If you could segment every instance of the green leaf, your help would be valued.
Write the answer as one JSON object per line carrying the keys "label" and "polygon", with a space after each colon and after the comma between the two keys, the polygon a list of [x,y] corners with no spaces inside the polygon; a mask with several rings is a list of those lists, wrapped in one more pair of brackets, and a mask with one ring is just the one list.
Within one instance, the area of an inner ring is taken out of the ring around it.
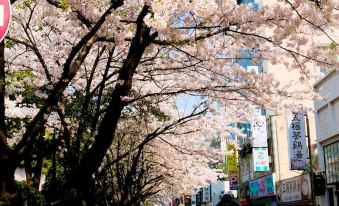
{"label": "green leaf", "polygon": [[8,48],[13,48],[15,44],[12,40],[6,40],[5,43],[5,47]]}
{"label": "green leaf", "polygon": [[23,7],[28,7],[32,4],[32,0],[24,0],[23,5],[25,6]]}
{"label": "green leaf", "polygon": [[27,77],[31,76],[32,74],[32,69],[25,69],[27,70],[15,71],[9,72],[7,73],[8,77],[10,77],[19,81],[23,80]]}
{"label": "green leaf", "polygon": [[337,48],[337,44],[334,42],[333,42],[327,47],[331,50],[335,50]]}
{"label": "green leaf", "polygon": [[69,1],[67,0],[61,0],[59,4],[60,7],[64,10],[68,9],[70,6]]}

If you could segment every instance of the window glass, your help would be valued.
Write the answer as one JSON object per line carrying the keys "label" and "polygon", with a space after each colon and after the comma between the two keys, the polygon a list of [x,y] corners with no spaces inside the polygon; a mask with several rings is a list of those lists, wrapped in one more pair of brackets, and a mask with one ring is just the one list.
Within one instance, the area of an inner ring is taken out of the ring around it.
{"label": "window glass", "polygon": [[332,144],[324,147],[324,154],[326,170],[326,175],[327,183],[330,184],[339,182],[339,142],[336,142]]}

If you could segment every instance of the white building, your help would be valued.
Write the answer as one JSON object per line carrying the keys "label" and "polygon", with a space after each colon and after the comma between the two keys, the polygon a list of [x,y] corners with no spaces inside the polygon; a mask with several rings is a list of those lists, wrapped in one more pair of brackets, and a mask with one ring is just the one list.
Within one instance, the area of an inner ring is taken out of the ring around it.
{"label": "white building", "polygon": [[315,101],[316,121],[318,149],[319,167],[319,172],[324,172],[326,179],[326,195],[317,197],[321,204],[321,206],[339,206],[339,142],[339,73],[334,70],[326,75],[326,76],[316,83],[314,87],[317,92],[323,97],[323,100]]}

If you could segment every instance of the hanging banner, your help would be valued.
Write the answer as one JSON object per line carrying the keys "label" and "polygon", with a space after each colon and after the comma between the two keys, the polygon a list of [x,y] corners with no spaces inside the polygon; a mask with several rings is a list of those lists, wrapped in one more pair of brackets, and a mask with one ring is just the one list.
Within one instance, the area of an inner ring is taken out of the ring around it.
{"label": "hanging banner", "polygon": [[191,206],[197,206],[196,203],[196,196],[197,195],[193,194],[191,196]]}
{"label": "hanging banner", "polygon": [[292,202],[310,200],[311,194],[310,178],[309,174],[305,174],[300,176],[299,176],[280,181],[277,182],[276,189],[278,203],[279,202],[283,203]]}
{"label": "hanging banner", "polygon": [[196,195],[196,206],[201,206],[202,200],[202,190],[200,190]]}
{"label": "hanging banner", "polygon": [[252,181],[251,180],[249,184],[250,194],[250,198],[252,199],[269,196],[274,195],[275,191],[274,188],[274,184],[273,177],[274,176],[270,175]]}
{"label": "hanging banner", "polygon": [[227,143],[227,159],[228,175],[231,176],[236,176],[238,171],[237,168],[237,156],[236,152],[237,152],[235,144],[229,143]]}
{"label": "hanging banner", "polygon": [[252,130],[252,137],[251,139],[252,147],[267,147],[267,134],[266,121],[266,117],[264,116],[257,116],[251,126]]}
{"label": "hanging banner", "polygon": [[207,186],[203,188],[202,195],[202,202],[206,203],[211,201],[211,197],[210,199],[211,195],[210,190],[210,186]]}
{"label": "hanging banner", "polygon": [[269,161],[268,152],[268,148],[254,148],[252,149],[253,159],[253,163],[254,171],[269,171]]}
{"label": "hanging banner", "polygon": [[305,134],[305,123],[304,114],[300,112],[296,113],[295,112],[292,116],[288,117],[287,123],[288,125],[288,141],[289,147],[290,169],[292,170],[303,170],[307,169],[308,164],[307,155],[306,139]]}

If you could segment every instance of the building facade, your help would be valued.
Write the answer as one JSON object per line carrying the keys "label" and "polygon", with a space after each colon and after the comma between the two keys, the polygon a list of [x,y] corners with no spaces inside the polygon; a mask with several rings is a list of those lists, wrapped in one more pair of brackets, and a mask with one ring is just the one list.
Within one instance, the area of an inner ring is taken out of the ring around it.
{"label": "building facade", "polygon": [[322,99],[315,102],[317,134],[317,143],[319,154],[319,168],[318,172],[324,174],[326,181],[326,192],[324,196],[317,197],[319,200],[321,206],[338,206],[339,204],[339,155],[339,74],[337,71],[333,70],[315,84],[314,88],[322,97]]}

